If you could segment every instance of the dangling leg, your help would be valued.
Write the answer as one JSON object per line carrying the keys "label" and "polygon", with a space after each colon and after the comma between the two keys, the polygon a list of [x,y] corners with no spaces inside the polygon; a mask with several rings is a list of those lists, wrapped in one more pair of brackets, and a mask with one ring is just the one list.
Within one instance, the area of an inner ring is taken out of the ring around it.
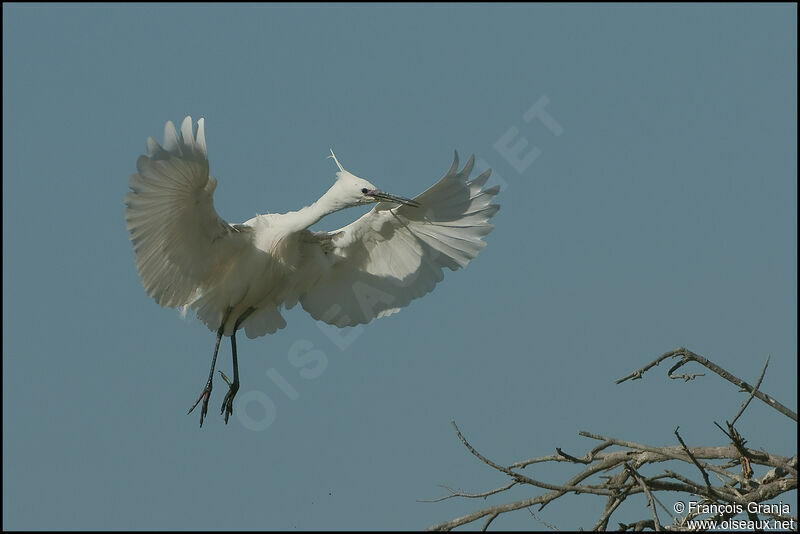
{"label": "dangling leg", "polygon": [[233,381],[231,382],[223,372],[219,371],[223,379],[228,384],[229,389],[224,398],[223,401],[220,414],[225,414],[225,422],[227,425],[229,417],[233,411],[233,401],[235,396],[238,391],[240,383],[239,381],[238,364],[235,336],[235,331],[231,337],[233,372]]}
{"label": "dangling leg", "polygon": [[235,324],[233,333],[231,336],[232,358],[234,376],[232,383],[222,371],[219,371],[223,379],[228,384],[229,389],[223,401],[220,414],[225,414],[225,422],[227,425],[229,417],[233,412],[233,404],[234,398],[238,391],[240,385],[239,381],[238,362],[235,335],[240,325],[254,310],[254,308],[250,308],[237,319]]}
{"label": "dangling leg", "polygon": [[203,403],[201,410],[200,426],[202,427],[205,415],[207,414],[207,408],[212,388],[213,374],[218,353],[220,343],[224,330],[224,326],[231,311],[230,307],[224,317],[217,333],[217,337],[208,381],[200,396],[188,412],[187,415],[191,413],[202,399]]}

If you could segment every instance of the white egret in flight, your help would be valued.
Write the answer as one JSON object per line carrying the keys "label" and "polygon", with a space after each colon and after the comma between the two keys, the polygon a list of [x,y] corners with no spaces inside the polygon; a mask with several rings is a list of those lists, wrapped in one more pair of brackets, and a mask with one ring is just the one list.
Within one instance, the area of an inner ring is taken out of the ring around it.
{"label": "white egret in flight", "polygon": [[[147,155],[140,156],[126,196],[126,220],[135,254],[136,266],[147,294],[163,307],[191,308],[217,337],[208,381],[189,413],[202,401],[200,426],[206,416],[220,340],[224,336],[231,337],[233,381],[220,372],[229,388],[221,407],[227,424],[239,386],[239,378],[235,334],[240,328],[252,339],[285,327],[280,307],[292,308],[298,301],[314,318],[341,327],[367,323],[374,318],[390,315],[432,290],[443,277],[442,268],[464,268],[486,244],[481,239],[494,228],[488,221],[500,207],[490,203],[500,188],[484,188],[490,169],[470,181],[474,156],[458,171],[458,155],[443,178],[413,200],[384,192],[371,183],[346,171],[331,152],[338,169],[336,181],[318,200],[300,210],[281,214],[259,215],[241,224],[229,224],[216,213],[212,198],[217,182],[210,174],[202,117],[195,134],[191,117],[184,118],[179,136],[172,122],[166,122],[163,148],[152,137],[147,139]],[[341,209],[374,203],[373,209],[351,224],[332,232],[317,232],[307,229],[325,216]]]}

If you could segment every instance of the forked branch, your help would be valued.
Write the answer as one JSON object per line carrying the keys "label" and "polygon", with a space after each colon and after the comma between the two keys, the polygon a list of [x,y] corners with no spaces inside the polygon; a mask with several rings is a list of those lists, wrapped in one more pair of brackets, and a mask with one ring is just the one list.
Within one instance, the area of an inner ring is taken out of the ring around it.
{"label": "forked branch", "polygon": [[[630,523],[618,523],[621,530],[689,530],[691,521],[706,519],[720,521],[734,517],[736,513],[703,514],[696,510],[674,516],[669,506],[665,507],[658,498],[659,492],[670,492],[669,502],[676,502],[675,492],[685,493],[687,497],[698,496],[708,503],[739,505],[750,520],[755,521],[762,517],[791,521],[797,529],[797,518],[790,514],[770,510],[755,512],[747,508],[748,504],[771,501],[797,488],[797,455],[787,457],[766,451],[746,448],[746,441],[734,427],[754,397],[758,398],[793,420],[797,421],[797,414],[760,390],[769,360],[765,364],[755,386],[750,385],[705,358],[683,348],[665,354],[617,382],[641,378],[646,371],[668,358],[682,357],[669,371],[670,378],[692,380],[701,374],[674,375],[674,371],[690,361],[695,361],[750,394],[726,428],[719,426],[731,444],[689,447],[676,428],[674,432],[677,443],[654,446],[583,431],[579,435],[601,442],[582,456],[573,456],[556,447],[556,453],[514,462],[506,467],[477,451],[453,421],[453,426],[459,439],[467,450],[484,464],[509,478],[507,484],[488,491],[469,493],[444,486],[450,494],[424,502],[435,502],[452,498],[469,498],[496,499],[512,488],[521,487],[547,491],[524,499],[487,506],[464,516],[431,526],[428,530],[448,530],[483,519],[482,529],[486,530],[498,516],[509,512],[526,508],[538,522],[530,507],[538,504],[540,510],[549,503],[571,493],[604,496],[607,504],[591,530],[606,530],[612,516],[631,495],[643,494],[646,499],[649,516]],[[520,472],[528,466],[542,463],[568,463],[582,467],[580,472],[561,483],[552,483],[534,479]],[[679,464],[691,466],[700,480],[678,473]],[[768,466],[770,470],[760,478],[754,478],[753,465]],[[662,524],[657,508],[661,508],[671,519],[671,524]],[[661,472],[651,476],[646,476],[644,468],[651,472],[662,465]]]}

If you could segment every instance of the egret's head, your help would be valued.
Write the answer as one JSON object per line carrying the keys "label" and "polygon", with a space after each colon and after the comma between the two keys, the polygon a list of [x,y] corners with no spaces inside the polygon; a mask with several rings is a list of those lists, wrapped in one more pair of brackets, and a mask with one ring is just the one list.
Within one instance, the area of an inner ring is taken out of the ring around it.
{"label": "egret's head", "polygon": [[331,157],[333,158],[340,170],[337,174],[337,180],[331,191],[335,192],[336,200],[345,207],[360,205],[378,202],[390,202],[407,205],[415,207],[419,207],[418,203],[411,199],[390,194],[380,190],[374,185],[368,181],[358,177],[345,170],[338,161],[331,150]]}

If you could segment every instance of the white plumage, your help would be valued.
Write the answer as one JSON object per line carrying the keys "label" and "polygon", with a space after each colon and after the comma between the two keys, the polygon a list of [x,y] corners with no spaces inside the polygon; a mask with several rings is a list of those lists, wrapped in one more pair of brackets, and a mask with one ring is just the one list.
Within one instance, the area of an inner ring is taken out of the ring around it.
{"label": "white plumage", "polygon": [[[210,177],[203,119],[199,119],[195,135],[191,117],[183,119],[180,138],[172,122],[166,122],[163,147],[150,137],[147,141],[148,154],[139,157],[126,199],[126,220],[135,252],[136,264],[145,289],[161,306],[192,308],[209,328],[220,336],[231,336],[235,354],[235,330],[242,327],[250,339],[277,331],[286,324],[280,313],[281,307],[291,308],[298,302],[315,318],[341,327],[366,323],[374,318],[389,315],[431,291],[443,277],[442,268],[464,268],[486,244],[482,238],[494,228],[488,221],[500,207],[491,203],[499,188],[483,189],[491,170],[469,181],[475,158],[471,157],[459,172],[457,153],[451,167],[440,181],[412,200],[388,194],[345,170],[331,153],[339,169],[335,183],[317,202],[296,212],[259,215],[243,223],[231,225],[218,215],[212,203],[216,180]],[[345,208],[375,202],[374,209],[352,223],[334,232],[312,232],[307,229],[326,215]],[[203,418],[211,388],[210,379],[205,394]],[[238,389],[238,371],[234,360],[235,384]],[[233,409],[231,396],[225,421]]]}

